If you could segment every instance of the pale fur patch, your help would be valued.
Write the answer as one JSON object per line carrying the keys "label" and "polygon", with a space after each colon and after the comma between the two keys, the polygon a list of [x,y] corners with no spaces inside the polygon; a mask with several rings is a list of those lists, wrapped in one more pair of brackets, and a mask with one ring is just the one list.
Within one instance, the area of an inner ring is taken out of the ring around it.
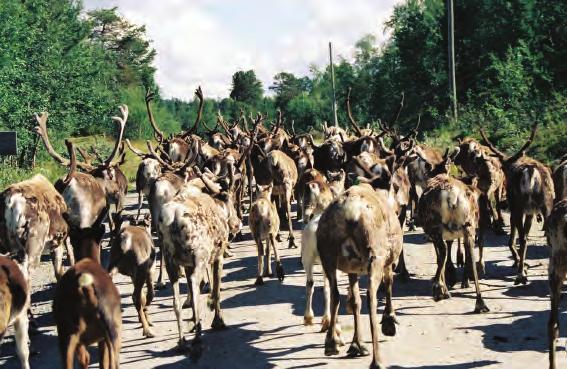
{"label": "pale fur patch", "polygon": [[92,214],[90,201],[83,201],[88,196],[77,182],[76,178],[73,178],[62,194],[65,201],[69,208],[69,217],[74,224],[78,223],[80,228],[87,228],[91,226],[98,214]]}
{"label": "pale fur patch", "polygon": [[89,273],[83,273],[79,276],[78,281],[78,283],[80,287],[86,287],[92,285],[94,282],[94,277]]}
{"label": "pale fur patch", "polygon": [[522,193],[526,194],[530,194],[538,191],[538,187],[540,186],[541,182],[541,176],[538,170],[534,169],[533,168],[531,176],[529,168],[525,168],[522,173],[522,176],[520,182],[520,189]]}
{"label": "pale fur patch", "polygon": [[26,200],[24,196],[20,193],[16,193],[11,196],[4,201],[6,206],[4,215],[7,229],[11,236],[17,239],[21,239],[23,235],[24,229],[26,222],[25,216]]}

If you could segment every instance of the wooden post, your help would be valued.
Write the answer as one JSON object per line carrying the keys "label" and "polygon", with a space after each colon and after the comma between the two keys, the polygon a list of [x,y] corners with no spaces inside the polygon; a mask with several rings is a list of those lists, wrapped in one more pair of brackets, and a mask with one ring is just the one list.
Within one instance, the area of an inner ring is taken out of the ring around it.
{"label": "wooden post", "polygon": [[457,102],[456,87],[455,64],[454,41],[454,11],[453,0],[447,0],[448,26],[448,50],[449,80],[450,92],[451,106],[454,120],[457,121]]}
{"label": "wooden post", "polygon": [[332,44],[333,43],[329,42],[329,49],[330,67],[332,83],[332,104],[333,114],[334,126],[338,127],[337,107],[336,102],[335,82],[334,69],[333,59],[332,48]]}

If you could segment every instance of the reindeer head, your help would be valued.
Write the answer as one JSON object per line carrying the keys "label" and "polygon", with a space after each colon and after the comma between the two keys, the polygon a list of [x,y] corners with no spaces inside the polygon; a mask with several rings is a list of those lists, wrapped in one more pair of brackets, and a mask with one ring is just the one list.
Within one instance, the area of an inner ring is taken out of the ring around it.
{"label": "reindeer head", "polygon": [[269,199],[271,202],[271,197],[273,188],[273,184],[271,183],[267,185],[257,185],[258,195],[259,197]]}

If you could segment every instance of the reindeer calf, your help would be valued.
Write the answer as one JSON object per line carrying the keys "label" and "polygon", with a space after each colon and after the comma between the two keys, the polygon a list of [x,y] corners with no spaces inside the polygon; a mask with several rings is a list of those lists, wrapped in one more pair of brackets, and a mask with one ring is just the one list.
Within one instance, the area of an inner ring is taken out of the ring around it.
{"label": "reindeer calf", "polygon": [[[280,222],[276,207],[271,200],[271,195],[273,186],[271,185],[263,186],[258,185],[259,192],[259,196],[250,209],[249,220],[250,229],[256,243],[258,251],[258,271],[255,286],[264,285],[263,277],[272,276],[270,254],[270,246],[272,247],[276,261],[276,273],[279,281],[282,282],[284,278],[284,270],[278,255],[276,244],[276,236],[280,226]],[[264,270],[264,255],[266,255],[266,267]],[[266,248],[264,248],[263,241],[266,240]]]}
{"label": "reindeer calf", "polygon": [[4,256],[0,256],[0,343],[5,335],[9,325],[14,324],[15,328],[15,335],[17,354],[20,360],[22,369],[30,369],[28,360],[29,354],[28,320],[27,311],[29,304],[28,284],[19,266],[12,260]]}
{"label": "reindeer calf", "polygon": [[82,367],[86,369],[90,361],[90,356],[87,350],[87,346],[98,342],[99,354],[99,367],[106,369],[117,369],[119,365],[119,352],[121,344],[121,319],[120,296],[108,273],[94,260],[87,258],[78,262],[64,274],[58,283],[53,303],[53,312],[57,328],[60,351],[65,369],[73,369],[74,357],[76,355]]}
{"label": "reindeer calf", "polygon": [[[132,220],[125,222],[120,213],[114,214],[116,227],[111,236],[111,240],[110,261],[107,269],[110,274],[116,269],[122,274],[130,277],[134,288],[132,298],[137,311],[139,320],[143,328],[142,336],[148,338],[155,337],[150,328],[152,324],[147,313],[147,309],[154,297],[154,292],[153,279],[155,267],[155,250],[150,231],[150,226],[149,213],[138,225]],[[147,290],[145,295],[141,292],[145,283]]]}

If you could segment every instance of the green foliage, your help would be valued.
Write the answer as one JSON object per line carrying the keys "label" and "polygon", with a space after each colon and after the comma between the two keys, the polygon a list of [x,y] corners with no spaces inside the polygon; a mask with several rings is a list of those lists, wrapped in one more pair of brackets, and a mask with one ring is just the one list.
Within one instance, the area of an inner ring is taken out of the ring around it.
{"label": "green foliage", "polygon": [[252,69],[247,71],[237,71],[232,77],[232,88],[230,96],[233,100],[246,103],[253,105],[257,103],[261,99],[263,94],[262,83],[258,79],[254,71]]}

